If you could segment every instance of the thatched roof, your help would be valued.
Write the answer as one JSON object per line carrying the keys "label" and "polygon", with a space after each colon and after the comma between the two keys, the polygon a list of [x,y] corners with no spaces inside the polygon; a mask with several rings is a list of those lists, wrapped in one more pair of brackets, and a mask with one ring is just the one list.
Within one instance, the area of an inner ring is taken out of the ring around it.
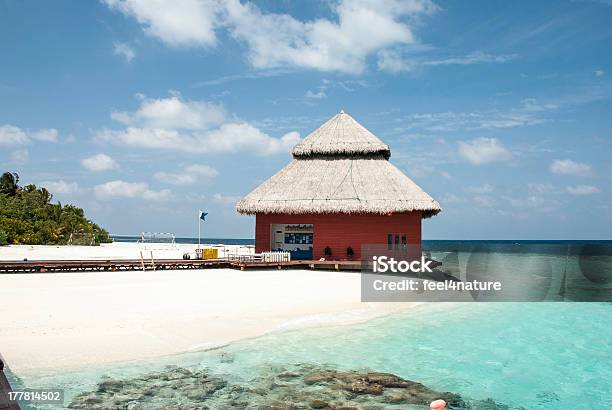
{"label": "thatched roof", "polygon": [[440,205],[409,178],[387,160],[390,154],[389,147],[358,123],[349,115],[342,112],[332,118],[294,147],[293,161],[238,202],[237,211],[244,214],[269,213],[306,214],[311,213],[368,213],[385,214],[414,211],[422,211],[425,218],[440,213]]}
{"label": "thatched roof", "polygon": [[335,154],[342,155],[382,155],[386,158],[390,157],[390,148],[378,138],[349,115],[341,111],[322,125],[294,147],[292,152],[294,157],[307,157],[315,155],[331,155]]}

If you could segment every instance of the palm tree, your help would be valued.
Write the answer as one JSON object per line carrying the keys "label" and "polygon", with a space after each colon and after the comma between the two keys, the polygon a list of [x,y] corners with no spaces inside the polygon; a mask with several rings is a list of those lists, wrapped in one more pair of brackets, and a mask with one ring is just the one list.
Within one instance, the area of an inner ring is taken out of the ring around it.
{"label": "palm tree", "polygon": [[53,196],[45,187],[41,187],[40,190],[41,198],[44,204],[49,204],[51,201],[53,197]]}
{"label": "palm tree", "polygon": [[19,187],[18,185],[19,177],[17,173],[5,172],[0,177],[0,194],[5,194],[11,196],[15,195]]}

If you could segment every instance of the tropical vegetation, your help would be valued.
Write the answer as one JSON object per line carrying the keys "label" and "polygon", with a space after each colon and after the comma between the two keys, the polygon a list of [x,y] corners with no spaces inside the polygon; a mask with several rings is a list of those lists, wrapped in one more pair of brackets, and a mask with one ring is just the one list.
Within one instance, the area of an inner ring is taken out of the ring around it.
{"label": "tropical vegetation", "polygon": [[107,231],[86,218],[82,209],[72,205],[63,205],[59,202],[52,203],[53,195],[44,187],[38,187],[33,184],[19,186],[19,177],[16,173],[6,172],[0,176],[0,245],[15,244],[68,244],[91,245],[112,241]]}

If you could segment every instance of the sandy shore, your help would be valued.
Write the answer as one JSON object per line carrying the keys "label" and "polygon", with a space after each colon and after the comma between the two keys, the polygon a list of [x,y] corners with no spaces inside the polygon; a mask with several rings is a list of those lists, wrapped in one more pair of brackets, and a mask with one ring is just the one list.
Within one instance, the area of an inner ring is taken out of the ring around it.
{"label": "sandy shore", "polygon": [[219,269],[213,270],[35,274],[21,275],[0,275],[0,350],[12,370],[19,374],[58,369],[78,368],[94,364],[150,358],[222,345],[234,341],[297,325],[343,324],[361,321],[408,308],[410,304],[360,303],[360,279],[358,273],[289,270],[245,271]]}
{"label": "sandy shore", "polygon": [[[152,254],[155,259],[180,259],[187,252],[193,253],[198,246],[194,244],[149,243],[145,244],[122,242],[117,242],[98,246],[70,246],[40,245],[13,245],[0,247],[0,260],[96,260],[119,259],[139,259],[141,256],[150,260]],[[249,254],[254,252],[254,248],[250,246],[207,244],[202,244],[202,247],[216,247],[219,251],[219,257],[225,253],[232,254]]]}

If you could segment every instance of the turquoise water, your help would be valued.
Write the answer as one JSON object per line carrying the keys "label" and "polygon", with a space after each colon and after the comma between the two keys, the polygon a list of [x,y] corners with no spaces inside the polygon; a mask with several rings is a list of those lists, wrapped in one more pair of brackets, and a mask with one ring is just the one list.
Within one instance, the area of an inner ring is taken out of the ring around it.
{"label": "turquoise water", "polygon": [[168,357],[157,361],[108,366],[75,373],[29,377],[23,379],[27,387],[64,387],[69,398],[82,391],[93,390],[103,374],[118,378],[132,377],[171,364],[207,369],[234,382],[248,382],[270,366],[300,363],[317,364],[342,369],[388,371],[405,378],[421,382],[434,389],[452,391],[471,399],[492,398],[500,403],[528,409],[612,409],[612,304],[602,303],[477,303],[447,304],[439,303],[423,305],[406,312],[356,325],[295,330],[275,333],[259,338],[236,343],[220,349]]}

